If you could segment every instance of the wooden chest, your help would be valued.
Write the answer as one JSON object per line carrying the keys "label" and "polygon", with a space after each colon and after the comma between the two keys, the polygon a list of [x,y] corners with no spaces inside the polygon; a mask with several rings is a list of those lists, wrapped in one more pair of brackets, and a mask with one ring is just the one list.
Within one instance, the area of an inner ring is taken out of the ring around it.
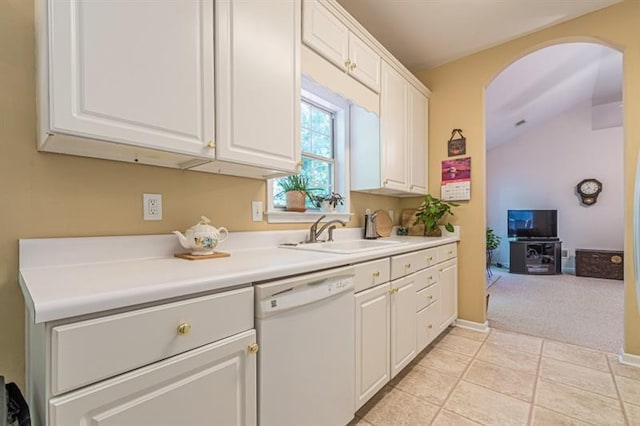
{"label": "wooden chest", "polygon": [[576,249],[576,276],[590,277],[623,280],[624,272],[624,255],[623,251],[604,250]]}

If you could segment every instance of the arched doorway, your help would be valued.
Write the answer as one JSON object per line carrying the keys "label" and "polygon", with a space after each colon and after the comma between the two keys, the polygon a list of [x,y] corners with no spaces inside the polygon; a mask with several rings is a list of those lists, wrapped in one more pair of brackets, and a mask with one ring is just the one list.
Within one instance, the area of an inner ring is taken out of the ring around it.
{"label": "arched doorway", "polygon": [[[622,251],[624,246],[623,194],[622,53],[603,45],[594,43],[563,43],[539,49],[517,60],[498,74],[485,91],[487,162],[487,224],[502,240],[493,257],[495,263],[507,267],[497,274],[500,279],[488,288],[491,299],[488,315],[489,325],[612,352],[620,351],[622,340],[624,281],[575,277],[576,250]],[[604,186],[595,204],[584,204],[576,190],[576,185],[585,178],[596,178]],[[534,210],[541,212],[537,225],[523,224],[524,233],[508,227],[508,210],[521,213],[527,215]],[[534,245],[515,242],[515,235],[535,238]],[[557,218],[557,234],[549,222]],[[540,242],[544,238],[559,238],[558,244],[552,240]]]}

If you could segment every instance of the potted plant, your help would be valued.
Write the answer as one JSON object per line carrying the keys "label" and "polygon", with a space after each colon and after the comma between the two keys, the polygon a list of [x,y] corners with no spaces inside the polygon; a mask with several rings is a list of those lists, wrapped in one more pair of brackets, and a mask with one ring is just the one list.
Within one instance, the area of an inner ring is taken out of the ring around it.
{"label": "potted plant", "polygon": [[[415,213],[416,219],[413,225],[424,224],[424,236],[429,236],[438,237],[442,235],[442,232],[439,226],[441,219],[447,214],[454,215],[450,208],[460,206],[458,204],[441,200],[430,195],[431,194],[426,194],[422,203]],[[444,224],[446,231],[453,232],[453,225],[448,222]]]}
{"label": "potted plant", "polygon": [[489,276],[491,276],[491,272],[490,268],[492,263],[492,255],[493,251],[499,247],[501,239],[499,236],[497,236],[491,228],[487,227],[486,230],[486,242],[487,262],[486,266]]}
{"label": "potted plant", "polygon": [[324,212],[331,212],[335,211],[338,205],[344,205],[344,199],[342,195],[336,192],[332,192],[329,194],[324,194],[316,195],[312,196],[314,204]]}
{"label": "potted plant", "polygon": [[299,174],[297,175],[289,175],[277,181],[280,187],[285,194],[286,200],[286,211],[305,212],[306,210],[305,201],[308,197],[313,202],[315,202],[310,192],[318,189],[316,188],[309,188],[309,178]]}

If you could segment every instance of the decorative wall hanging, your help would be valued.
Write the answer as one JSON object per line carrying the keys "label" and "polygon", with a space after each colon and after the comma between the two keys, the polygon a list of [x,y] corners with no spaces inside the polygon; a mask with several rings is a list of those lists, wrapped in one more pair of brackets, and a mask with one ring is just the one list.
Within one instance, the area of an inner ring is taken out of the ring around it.
{"label": "decorative wall hanging", "polygon": [[[448,142],[448,157],[456,156],[461,155],[466,155],[466,138],[462,134],[462,129],[453,129],[451,137]],[[459,135],[459,138],[455,139],[456,133]]]}
{"label": "decorative wall hanging", "polygon": [[449,201],[462,200],[470,200],[471,168],[471,157],[442,161],[442,172],[441,199]]}

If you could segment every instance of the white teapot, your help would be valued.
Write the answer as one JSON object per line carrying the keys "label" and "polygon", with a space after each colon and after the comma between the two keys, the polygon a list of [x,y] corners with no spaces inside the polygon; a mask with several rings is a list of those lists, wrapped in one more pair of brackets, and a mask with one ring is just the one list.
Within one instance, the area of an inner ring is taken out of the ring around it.
{"label": "white teapot", "polygon": [[209,224],[212,222],[206,217],[201,215],[201,220],[195,225],[189,228],[184,235],[178,231],[173,231],[174,234],[178,236],[181,245],[186,249],[191,250],[191,255],[206,255],[213,254],[214,250],[218,243],[224,241],[228,236],[228,231],[225,227],[216,228]]}

